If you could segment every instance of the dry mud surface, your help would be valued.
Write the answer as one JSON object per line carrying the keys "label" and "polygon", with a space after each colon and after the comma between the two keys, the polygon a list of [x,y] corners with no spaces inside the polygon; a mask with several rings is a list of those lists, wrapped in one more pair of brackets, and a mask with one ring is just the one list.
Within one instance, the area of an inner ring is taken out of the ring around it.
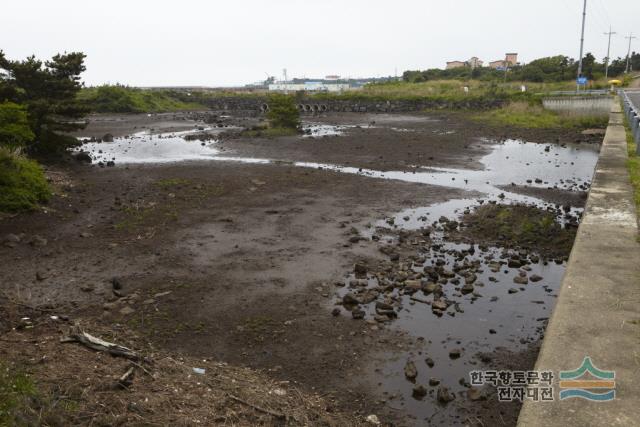
{"label": "dry mud surface", "polygon": [[[226,133],[217,144],[222,157],[270,159],[270,163],[210,160],[147,164],[120,164],[117,157],[113,168],[70,161],[47,167],[56,195],[42,211],[0,219],[0,270],[3,313],[0,322],[3,332],[11,330],[11,345],[0,341],[2,358],[22,365],[42,354],[26,358],[19,347],[56,339],[74,321],[142,350],[184,357],[189,364],[203,359],[258,370],[262,385],[282,382],[320,400],[281,403],[279,411],[292,411],[288,424],[340,425],[362,422],[373,413],[385,424],[406,425],[421,424],[514,425],[519,405],[498,404],[492,396],[475,403],[466,399],[462,382],[453,403],[437,402],[436,387],[418,399],[410,397],[414,384],[399,375],[408,358],[420,360],[418,383],[434,376],[458,384],[459,373],[480,366],[512,368],[514,357],[518,369],[532,368],[545,321],[505,333],[505,342],[446,343],[450,338],[429,331],[448,319],[465,329],[463,294],[481,302],[483,297],[461,290],[454,280],[441,293],[424,290],[430,282],[444,286],[448,278],[487,274],[468,249],[469,243],[494,263],[518,261],[521,276],[544,270],[547,261],[556,268],[536,296],[553,294],[560,282],[563,255],[538,253],[535,244],[515,254],[496,247],[484,248],[481,234],[452,248],[439,241],[455,227],[435,216],[413,227],[420,208],[462,199],[460,207],[472,209],[484,195],[481,191],[405,180],[381,179],[357,173],[357,169],[412,174],[432,167],[483,170],[482,158],[490,153],[499,130],[489,130],[449,116],[345,114],[306,118],[307,124],[341,126],[341,136],[243,139]],[[202,114],[96,116],[79,136],[100,138],[108,132],[116,137],[142,132],[178,132],[220,123],[223,130],[256,124],[256,118],[220,117],[201,122]],[[589,182],[563,184],[554,190],[526,185],[526,175],[518,185],[500,188],[549,202],[545,208],[569,222],[577,221]],[[258,418],[231,416],[226,405],[213,406],[205,424],[278,424],[269,415],[249,405],[238,405]],[[164,406],[155,402],[149,408],[158,418],[119,404],[119,423],[172,422],[157,414]],[[466,348],[458,367],[438,365],[424,373],[426,354],[448,353],[455,344]],[[543,144],[573,142],[581,136],[530,133],[525,139]],[[296,166],[293,162],[310,162],[355,168],[356,173],[309,166]],[[90,363],[101,369],[89,350],[81,350],[92,356],[73,356],[67,366]],[[521,315],[514,307],[526,302],[510,303],[502,322]],[[418,310],[428,299],[426,314],[403,320],[404,313]],[[304,408],[323,407],[312,419],[300,416]],[[127,395],[113,390],[105,399],[127,400]],[[430,276],[426,264],[441,258]],[[35,327],[20,329],[26,315]],[[62,375],[42,383],[66,382]],[[344,303],[345,294],[355,294],[356,300]],[[552,298],[546,302],[547,317],[553,306]],[[445,304],[442,310],[434,308],[436,300]],[[474,278],[477,294],[484,292]]]}

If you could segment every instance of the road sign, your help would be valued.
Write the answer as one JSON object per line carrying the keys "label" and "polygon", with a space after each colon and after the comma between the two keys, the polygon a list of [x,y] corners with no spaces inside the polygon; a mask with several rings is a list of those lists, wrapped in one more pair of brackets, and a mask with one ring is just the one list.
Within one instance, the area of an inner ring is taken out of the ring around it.
{"label": "road sign", "polygon": [[587,77],[578,77],[577,80],[577,84],[580,85],[586,85],[588,81]]}

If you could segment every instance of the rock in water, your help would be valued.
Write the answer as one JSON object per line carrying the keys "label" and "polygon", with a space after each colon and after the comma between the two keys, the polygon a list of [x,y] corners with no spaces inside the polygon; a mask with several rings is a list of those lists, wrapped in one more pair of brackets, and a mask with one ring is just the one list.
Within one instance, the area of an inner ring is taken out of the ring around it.
{"label": "rock in water", "polygon": [[524,284],[524,285],[528,284],[529,279],[525,276],[517,275],[519,276],[514,277],[513,282],[519,284]]}
{"label": "rock in water", "polygon": [[464,294],[468,294],[473,292],[474,291],[474,287],[473,284],[469,283],[466,283],[461,289],[461,293]]}
{"label": "rock in water", "polygon": [[427,395],[427,389],[422,385],[415,385],[413,389],[413,396],[418,397],[416,398],[421,398]]}
{"label": "rock in water", "polygon": [[454,400],[456,396],[452,394],[447,387],[443,386],[438,387],[437,396],[437,400],[441,403],[446,404]]}
{"label": "rock in water", "polygon": [[404,373],[406,378],[412,380],[416,378],[418,373],[417,374],[417,369],[414,362],[410,360],[408,360],[404,368]]}

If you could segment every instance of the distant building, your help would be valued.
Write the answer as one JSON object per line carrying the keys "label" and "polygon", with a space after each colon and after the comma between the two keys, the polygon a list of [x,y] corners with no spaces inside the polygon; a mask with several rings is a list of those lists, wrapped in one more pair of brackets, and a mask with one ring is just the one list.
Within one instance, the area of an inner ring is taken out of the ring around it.
{"label": "distant building", "polygon": [[340,78],[340,76],[338,75],[327,75],[326,77],[325,75],[325,80],[339,80]]}
{"label": "distant building", "polygon": [[339,92],[351,89],[350,85],[345,83],[328,83],[316,81],[309,81],[302,83],[279,82],[268,85],[269,91],[289,91],[293,92],[300,91],[329,92]]}
{"label": "distant building", "polygon": [[480,58],[474,56],[467,61],[468,66],[473,69],[484,66],[483,65],[483,61],[479,59]]}
{"label": "distant building", "polygon": [[451,61],[446,63],[446,69],[452,69],[465,67],[467,65],[466,62],[460,61]]}
{"label": "distant building", "polygon": [[507,53],[504,60],[493,61],[489,63],[489,67],[494,69],[503,70],[509,67],[512,67],[518,64],[518,53]]}

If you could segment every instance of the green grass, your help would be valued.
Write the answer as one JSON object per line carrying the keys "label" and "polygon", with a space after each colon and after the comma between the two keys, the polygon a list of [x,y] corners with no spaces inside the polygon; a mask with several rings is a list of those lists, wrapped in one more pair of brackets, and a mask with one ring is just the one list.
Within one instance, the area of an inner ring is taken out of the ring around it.
{"label": "green grass", "polygon": [[0,147],[0,212],[16,212],[32,210],[36,209],[40,203],[44,203],[49,199],[51,195],[47,181],[43,171],[39,164],[35,161],[28,159],[15,151]]}
{"label": "green grass", "polygon": [[501,108],[484,112],[473,114],[471,118],[479,122],[484,122],[496,126],[510,126],[514,127],[536,129],[545,128],[549,129],[568,128],[584,129],[589,128],[601,128],[606,127],[609,118],[605,116],[574,116],[559,114],[555,112],[545,109],[537,103],[513,102]]}
{"label": "green grass", "polygon": [[637,210],[640,214],[640,158],[637,154],[637,146],[633,138],[628,121],[625,117],[627,140],[628,156],[627,165],[630,177],[634,190],[634,196]]}
{"label": "green grass", "polygon": [[19,415],[27,404],[29,399],[36,396],[36,387],[28,376],[0,363],[0,426],[9,426],[20,425]]}
{"label": "green grass", "polygon": [[184,99],[189,96],[185,93],[175,91],[155,89],[140,89],[127,87],[116,85],[106,85],[97,87],[86,88],[81,91],[78,98],[86,103],[94,112],[107,113],[130,113],[153,112],[164,112],[207,109],[202,104]]}

